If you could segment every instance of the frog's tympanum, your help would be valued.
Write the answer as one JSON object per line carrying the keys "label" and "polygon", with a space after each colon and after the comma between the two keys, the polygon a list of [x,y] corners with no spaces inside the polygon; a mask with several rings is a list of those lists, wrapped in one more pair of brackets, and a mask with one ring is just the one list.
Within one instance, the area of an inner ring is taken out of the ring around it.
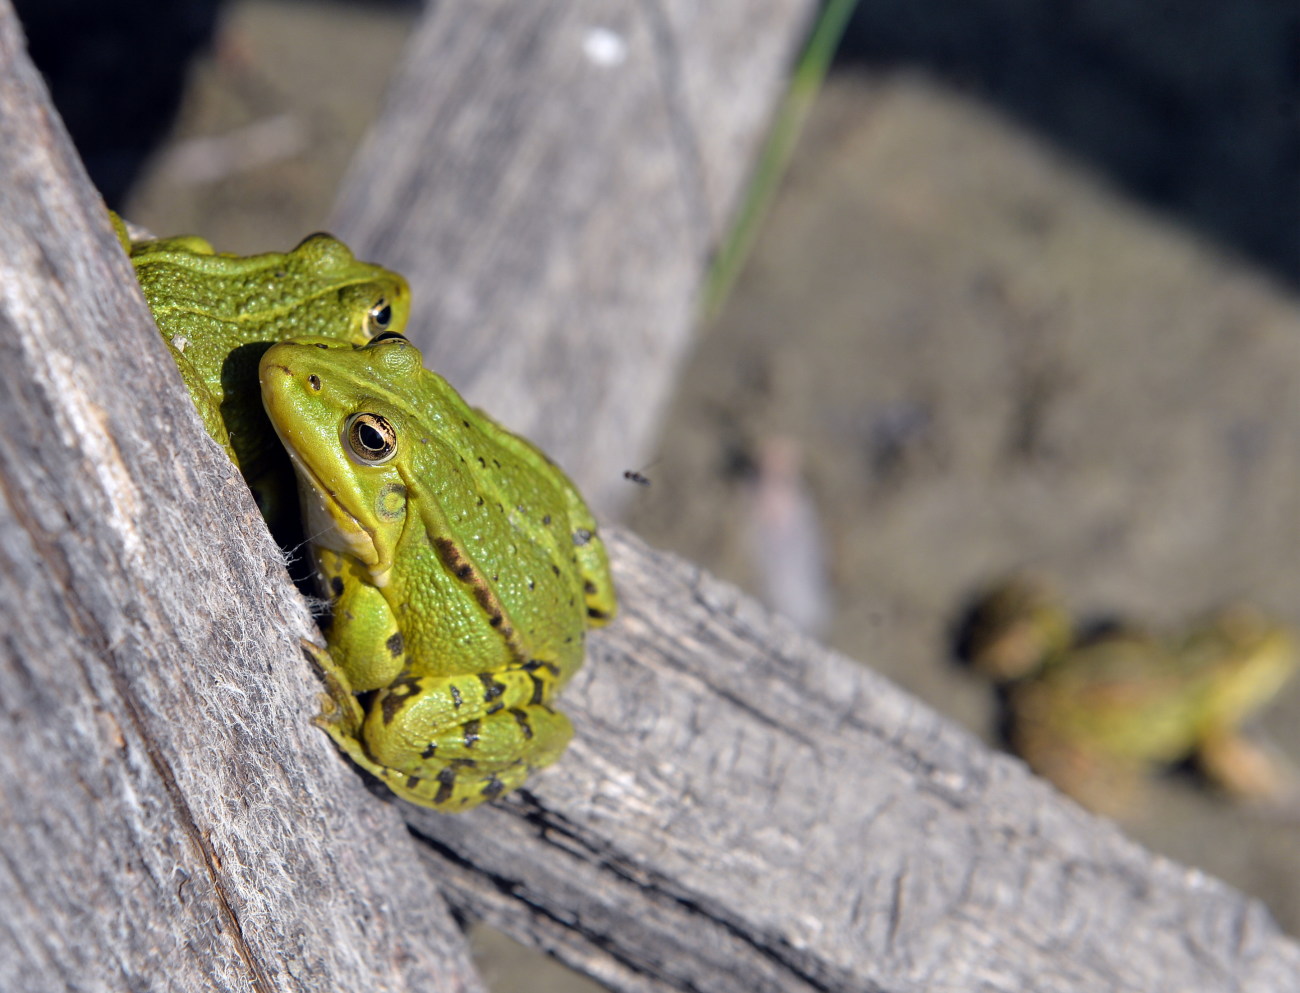
{"label": "frog's tympanum", "polygon": [[243,257],[217,253],[205,239],[189,236],[131,242],[119,217],[112,219],[132,262],[154,319],[169,347],[210,435],[225,447],[261,499],[269,495],[260,486],[280,448],[263,412],[257,378],[258,361],[270,343],[304,335],[321,335],[361,345],[384,331],[402,331],[409,311],[409,290],[402,276],[355,258],[347,246],[327,234],[312,234],[291,251]]}
{"label": "frog's tympanum", "polygon": [[448,811],[466,809],[518,786],[530,771],[556,760],[571,736],[571,724],[551,703],[582,661],[585,628],[606,622],[616,607],[604,549],[589,511],[569,479],[537,449],[470,407],[441,377],[424,369],[419,351],[398,334],[383,334],[363,348],[325,337],[274,344],[261,358],[260,377],[265,408],[297,471],[304,519],[324,589],[334,602],[327,653],[315,652],[330,691],[322,724],[352,759],[407,800]]}
{"label": "frog's tympanum", "polygon": [[1092,809],[1111,814],[1123,813],[1133,800],[1142,777],[1158,767],[1195,759],[1204,774],[1229,792],[1246,797],[1276,799],[1294,787],[1293,781],[1263,750],[1239,736],[1240,724],[1276,694],[1298,666],[1293,636],[1253,608],[1239,604],[1211,614],[1181,634],[1163,637],[1114,623],[1091,631],[1077,629],[1058,602],[1038,582],[1018,577],[992,590],[973,609],[966,633],[966,651],[973,665],[1004,684],[1009,744],[1036,770]]}

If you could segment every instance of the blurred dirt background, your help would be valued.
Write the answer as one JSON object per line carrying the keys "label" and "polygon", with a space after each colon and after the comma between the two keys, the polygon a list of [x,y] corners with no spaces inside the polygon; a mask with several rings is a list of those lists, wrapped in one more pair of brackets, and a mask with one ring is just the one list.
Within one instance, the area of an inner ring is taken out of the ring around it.
{"label": "blurred dirt background", "polygon": [[[628,523],[645,537],[747,587],[936,707],[994,740],[993,693],[952,663],[952,624],[981,583],[1025,565],[1052,576],[1081,614],[1117,614],[1172,626],[1224,601],[1247,598],[1300,627],[1300,13],[1292,2],[1156,2],[1152,0],[863,0],[747,266],[721,314],[705,326],[664,427],[660,453],[629,486]],[[325,224],[336,185],[373,112],[418,6],[414,3],[253,0],[165,5],[19,2],[37,56],[92,172],[112,204],[157,233],[200,232],[224,251],[284,249]],[[1300,934],[1300,813],[1235,805],[1183,772],[1158,779],[1125,825],[1143,844],[1260,896],[1287,930]],[[1257,733],[1300,768],[1300,685],[1291,686],[1258,723]],[[538,975],[481,934],[485,972],[497,992],[537,987]]]}

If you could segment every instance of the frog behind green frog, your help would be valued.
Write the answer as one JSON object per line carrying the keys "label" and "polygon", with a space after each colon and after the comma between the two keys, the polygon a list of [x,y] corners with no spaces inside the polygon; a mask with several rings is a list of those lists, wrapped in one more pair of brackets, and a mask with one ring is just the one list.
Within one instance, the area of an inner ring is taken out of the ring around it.
{"label": "frog behind green frog", "polygon": [[132,242],[121,219],[113,215],[114,226],[132,261],[147,302],[210,435],[224,447],[255,491],[268,514],[277,497],[267,477],[283,459],[262,407],[256,372],[261,355],[272,343],[306,335],[324,336],[362,345],[381,332],[404,330],[409,310],[409,288],[401,275],[357,259],[345,244],[326,234],[312,234],[289,252],[240,256],[218,253],[202,238],[186,236]]}
{"label": "frog behind green frog", "polygon": [[266,410],[297,471],[303,512],[322,583],[335,604],[326,653],[313,652],[330,688],[329,703],[321,723],[353,760],[407,800],[448,811],[463,810],[503,794],[558,757],[572,734],[568,720],[552,706],[553,698],[583,661],[585,630],[612,617],[615,600],[604,548],[590,512],[572,483],[536,448],[467,405],[441,377],[424,369],[419,351],[399,335],[385,333],[364,348],[327,338],[292,340],[271,346],[261,358],[260,375]]}

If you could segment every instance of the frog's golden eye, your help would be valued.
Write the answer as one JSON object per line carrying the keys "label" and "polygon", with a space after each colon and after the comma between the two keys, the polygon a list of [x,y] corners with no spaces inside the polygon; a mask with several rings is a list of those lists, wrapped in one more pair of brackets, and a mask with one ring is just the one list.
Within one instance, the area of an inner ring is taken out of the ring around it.
{"label": "frog's golden eye", "polygon": [[364,465],[381,465],[391,460],[397,452],[397,436],[395,428],[386,418],[374,413],[362,412],[350,416],[345,424],[343,434],[348,454],[357,462]]}
{"label": "frog's golden eye", "polygon": [[392,308],[385,298],[381,297],[369,310],[366,317],[366,333],[371,336],[384,332],[389,326],[393,315]]}

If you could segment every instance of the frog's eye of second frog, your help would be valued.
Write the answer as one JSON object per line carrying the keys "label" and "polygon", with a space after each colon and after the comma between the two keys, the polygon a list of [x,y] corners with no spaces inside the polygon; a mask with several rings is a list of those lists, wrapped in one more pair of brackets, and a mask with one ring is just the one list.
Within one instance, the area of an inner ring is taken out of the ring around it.
{"label": "frog's eye of second frog", "polygon": [[397,332],[391,331],[385,331],[372,339],[370,343],[372,345],[388,341],[399,341],[407,343],[408,339],[403,335]]}
{"label": "frog's eye of second frog", "polygon": [[381,465],[391,460],[397,452],[397,439],[396,430],[386,418],[374,413],[363,412],[351,415],[345,423],[344,434],[346,449],[353,460],[363,465]]}
{"label": "frog's eye of second frog", "polygon": [[380,297],[367,313],[365,331],[367,335],[373,336],[384,333],[391,324],[393,316],[393,310],[391,305],[384,297]]}

